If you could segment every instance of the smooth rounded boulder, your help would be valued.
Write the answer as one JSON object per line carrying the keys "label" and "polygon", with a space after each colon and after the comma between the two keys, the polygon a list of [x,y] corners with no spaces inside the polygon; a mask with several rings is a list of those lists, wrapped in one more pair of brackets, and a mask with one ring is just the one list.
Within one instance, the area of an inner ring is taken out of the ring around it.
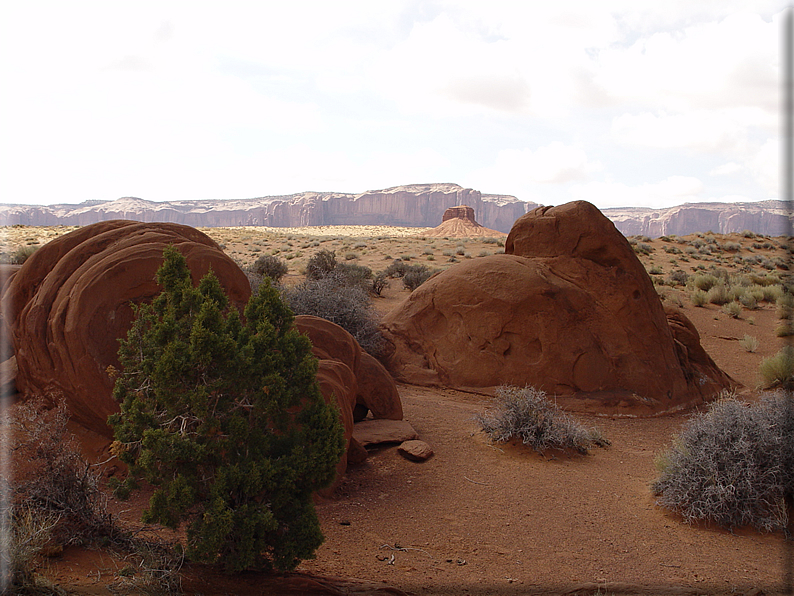
{"label": "smooth rounded boulder", "polygon": [[445,386],[487,392],[502,384],[535,387],[554,397],[559,405],[572,410],[629,415],[651,415],[683,408],[708,398],[734,383],[702,352],[694,349],[689,328],[676,323],[677,340],[652,282],[624,235],[593,205],[581,201],[557,207],[538,208],[517,220],[505,243],[505,253],[463,262],[429,279],[383,319],[382,328],[388,344],[387,367],[398,380],[423,385]]}
{"label": "smooth rounded boulder", "polygon": [[3,296],[3,307],[18,365],[16,384],[19,391],[28,396],[40,395],[52,403],[64,399],[74,422],[105,436],[112,436],[106,422],[108,415],[119,410],[112,396],[113,381],[107,373],[108,366],[118,367],[118,338],[125,335],[134,317],[132,305],[151,301],[161,290],[154,277],[162,262],[165,247],[172,244],[185,256],[196,283],[211,267],[233,304],[244,305],[250,295],[250,286],[245,275],[211,238],[191,227],[166,223],[144,223],[121,220],[113,220],[87,226],[49,242],[34,253],[15,274]]}

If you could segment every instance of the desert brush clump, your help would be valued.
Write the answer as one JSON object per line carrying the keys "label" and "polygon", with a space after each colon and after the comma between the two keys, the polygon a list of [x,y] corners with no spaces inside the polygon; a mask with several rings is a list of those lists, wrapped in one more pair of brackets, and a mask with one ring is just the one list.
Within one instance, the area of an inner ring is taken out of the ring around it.
{"label": "desert brush clump", "polygon": [[337,264],[335,251],[330,251],[326,249],[322,249],[309,258],[306,267],[306,273],[307,279],[312,280],[320,279],[334,270]]}
{"label": "desert brush clump", "polygon": [[286,288],[283,292],[284,299],[295,314],[316,316],[330,321],[338,325],[350,333],[364,350],[376,357],[380,355],[384,346],[384,340],[378,326],[379,315],[372,305],[372,300],[367,290],[357,283],[351,284],[348,276],[332,273],[318,279],[305,281],[291,288]]}
{"label": "desert brush clump", "polygon": [[767,358],[763,359],[759,367],[759,372],[764,388],[775,388],[779,387],[788,390],[794,389],[794,347],[786,345],[774,355]]}
{"label": "desert brush clump", "polygon": [[42,398],[34,398],[15,406],[9,425],[15,462],[24,462],[15,464],[14,501],[28,507],[57,516],[59,521],[53,532],[56,539],[65,544],[88,542],[103,537],[112,536],[118,532],[107,510],[107,499],[100,486],[101,474],[97,466],[89,464],[82,455],[76,440],[66,427],[70,416],[63,400],[52,407]]}
{"label": "desert brush clump", "polygon": [[293,328],[293,315],[267,279],[246,306],[242,317],[229,302],[216,276],[210,271],[195,288],[185,259],[174,246],[168,247],[156,278],[163,291],[150,303],[135,307],[135,319],[125,339],[120,340],[119,359],[122,367],[113,391],[121,410],[108,419],[116,437],[111,449],[129,468],[129,477],[114,484],[117,495],[124,497],[142,479],[156,487],[142,520],[174,528],[187,522],[186,557],[197,562],[220,563],[230,573],[253,568],[291,570],[303,559],[311,558],[323,539],[312,500],[312,492],[330,485],[344,448],[342,428],[336,406],[323,401],[316,379],[317,361],[312,355],[310,341]]}
{"label": "desert brush clump", "polygon": [[267,276],[275,283],[279,283],[282,278],[288,273],[288,267],[287,263],[276,256],[272,255],[262,255],[253,264],[250,269],[256,274],[260,276]]}
{"label": "desert brush clump", "polygon": [[101,486],[102,478],[99,465],[89,463],[80,452],[76,439],[67,429],[69,414],[63,401],[53,406],[38,397],[14,406],[3,424],[8,426],[8,431],[2,433],[4,443],[1,447],[12,453],[13,485],[10,489],[11,498],[2,503],[7,508],[1,513],[10,530],[0,534],[0,556],[4,559],[0,565],[6,575],[0,578],[0,593],[29,594],[62,594],[66,593],[37,571],[43,557],[59,554],[65,546],[75,545],[108,548],[138,562],[134,576],[125,579],[125,585],[140,589],[151,589],[158,593],[178,593],[181,559],[170,545],[153,540],[146,540],[122,528],[115,517],[108,512],[106,495]]}
{"label": "desert brush clump", "polygon": [[661,476],[651,485],[659,505],[677,512],[689,523],[701,520],[713,522],[728,528],[751,526],[762,531],[772,531],[786,528],[787,518],[784,496],[794,489],[794,412],[790,396],[780,393],[765,396],[755,405],[747,405],[728,395],[711,404],[708,411],[691,419],[674,439],[672,447],[657,458],[656,464]]}
{"label": "desert brush clump", "polygon": [[609,445],[609,441],[601,435],[599,430],[586,428],[547,399],[545,393],[532,387],[501,386],[497,389],[494,400],[494,405],[475,416],[475,420],[490,439],[496,442],[506,442],[515,438],[541,454],[550,449],[570,450],[586,455],[593,446],[604,447]]}

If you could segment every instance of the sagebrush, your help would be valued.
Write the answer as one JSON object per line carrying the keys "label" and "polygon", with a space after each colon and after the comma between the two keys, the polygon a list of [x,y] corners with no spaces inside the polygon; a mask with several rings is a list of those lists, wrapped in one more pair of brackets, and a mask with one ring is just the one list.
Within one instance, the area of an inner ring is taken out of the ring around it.
{"label": "sagebrush", "polygon": [[656,459],[660,477],[651,485],[658,504],[681,514],[685,521],[709,520],[727,528],[751,526],[763,531],[784,530],[788,520],[784,497],[794,489],[794,414],[790,396],[781,393],[765,396],[758,404],[748,405],[728,396],[711,404],[708,411],[691,419],[674,439],[672,447]]}
{"label": "sagebrush", "polygon": [[343,274],[333,272],[317,279],[309,279],[291,288],[283,290],[284,299],[296,315],[311,315],[326,319],[340,326],[350,333],[365,351],[377,357],[382,353],[384,342],[382,335],[378,327],[379,317],[373,306],[369,292],[356,282],[351,283],[350,278]]}
{"label": "sagebrush", "polygon": [[586,428],[546,398],[545,392],[529,387],[502,386],[497,389],[493,405],[474,418],[492,441],[503,442],[516,438],[541,454],[550,449],[572,450],[581,454],[587,454],[593,446],[605,447],[609,445],[609,441],[601,435],[599,430]]}

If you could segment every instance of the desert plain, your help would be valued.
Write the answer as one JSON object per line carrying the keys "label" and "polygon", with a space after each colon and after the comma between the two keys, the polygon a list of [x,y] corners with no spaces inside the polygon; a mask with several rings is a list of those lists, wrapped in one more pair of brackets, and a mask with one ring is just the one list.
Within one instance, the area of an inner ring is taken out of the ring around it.
{"label": "desert plain", "polygon": [[[612,444],[584,456],[558,452],[541,455],[520,444],[492,444],[478,429],[473,417],[490,403],[488,395],[400,384],[405,418],[436,453],[422,464],[400,457],[394,444],[371,448],[366,462],[351,467],[332,497],[318,501],[317,507],[326,539],[313,560],[305,561],[289,581],[253,573],[230,577],[201,566],[184,565],[181,584],[185,594],[278,594],[282,593],[373,594],[768,594],[783,593],[794,559],[794,546],[779,533],[766,534],[745,528],[731,531],[705,523],[688,525],[677,515],[657,506],[649,486],[657,476],[654,461],[695,411],[650,418],[628,418],[575,414],[584,425],[598,427]],[[775,354],[787,340],[776,335],[781,322],[775,302],[760,301],[736,316],[715,303],[693,304],[693,286],[681,282],[700,273],[782,281],[788,272],[788,240],[746,233],[722,235],[705,232],[682,237],[630,237],[638,257],[655,282],[660,299],[679,306],[697,327],[702,345],[720,368],[741,384],[737,397],[754,402],[761,394],[760,361]],[[334,250],[338,261],[367,266],[377,273],[397,258],[436,270],[502,251],[505,236],[462,238],[426,236],[430,229],[350,226],[314,228],[202,228],[244,268],[264,254],[274,254],[288,263],[287,286],[302,281],[308,259],[320,249]],[[121,571],[131,563],[121,554],[94,546],[67,546],[60,554],[41,561],[40,573],[69,594],[147,593]],[[0,252],[13,256],[20,249],[39,246],[73,229],[16,226],[2,229]],[[372,298],[377,312],[387,313],[410,295],[399,279],[392,279],[382,295]],[[136,528],[146,495],[141,493],[127,503],[111,503],[122,523]],[[179,537],[162,532],[164,540]]]}

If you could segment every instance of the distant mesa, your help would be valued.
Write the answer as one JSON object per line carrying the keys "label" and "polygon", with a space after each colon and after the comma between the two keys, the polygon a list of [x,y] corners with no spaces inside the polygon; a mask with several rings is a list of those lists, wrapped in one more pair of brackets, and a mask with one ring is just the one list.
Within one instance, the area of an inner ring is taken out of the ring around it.
{"label": "distant mesa", "polygon": [[454,237],[458,238],[471,237],[493,237],[506,236],[505,233],[487,228],[476,222],[474,208],[464,205],[449,208],[444,212],[441,224],[429,231],[420,233],[422,236],[433,237]]}
{"label": "distant mesa", "polygon": [[701,348],[698,333],[681,311],[666,312],[649,277],[624,235],[591,203],[580,201],[556,207],[540,207],[518,219],[505,242],[505,253],[461,262],[433,276],[384,317],[381,327],[388,344],[386,366],[399,382],[489,392],[502,384],[531,385],[553,396],[561,406],[574,410],[617,415],[652,415],[681,409],[704,401],[735,384]]}
{"label": "distant mesa", "polygon": [[[489,194],[450,183],[404,185],[361,193],[311,192],[243,199],[152,202],[133,197],[124,197],[113,201],[91,200],[78,204],[34,205],[0,204],[0,221],[5,225],[18,224],[36,226],[77,225],[83,226],[106,220],[125,219],[146,222],[168,222],[200,227],[228,227],[247,226],[292,227],[347,225],[370,225],[432,228],[439,224],[446,209],[466,205],[473,209],[476,221],[487,228],[507,233],[517,219],[537,207],[537,203],[521,201],[516,196]],[[768,200],[757,202],[731,203],[697,203],[662,209],[636,208],[613,208],[602,211],[624,235],[645,235],[653,237],[711,231],[723,234],[748,230],[761,234],[778,235],[788,233],[787,220],[794,220],[783,201]]]}
{"label": "distant mesa", "polygon": [[507,232],[515,220],[526,212],[527,207],[536,204],[523,202],[512,196],[484,194],[476,190],[449,183],[405,185],[360,193],[314,192],[236,200],[208,200],[153,202],[134,197],[125,197],[112,201],[88,201],[78,204],[62,204],[45,206],[17,205],[0,205],[0,220],[6,225],[20,224],[35,226],[76,225],[83,226],[106,220],[123,219],[147,222],[167,222],[199,227],[227,227],[248,226],[293,227],[342,225],[379,225],[429,228],[437,225],[448,207],[467,205],[474,210],[477,221],[490,228]]}

